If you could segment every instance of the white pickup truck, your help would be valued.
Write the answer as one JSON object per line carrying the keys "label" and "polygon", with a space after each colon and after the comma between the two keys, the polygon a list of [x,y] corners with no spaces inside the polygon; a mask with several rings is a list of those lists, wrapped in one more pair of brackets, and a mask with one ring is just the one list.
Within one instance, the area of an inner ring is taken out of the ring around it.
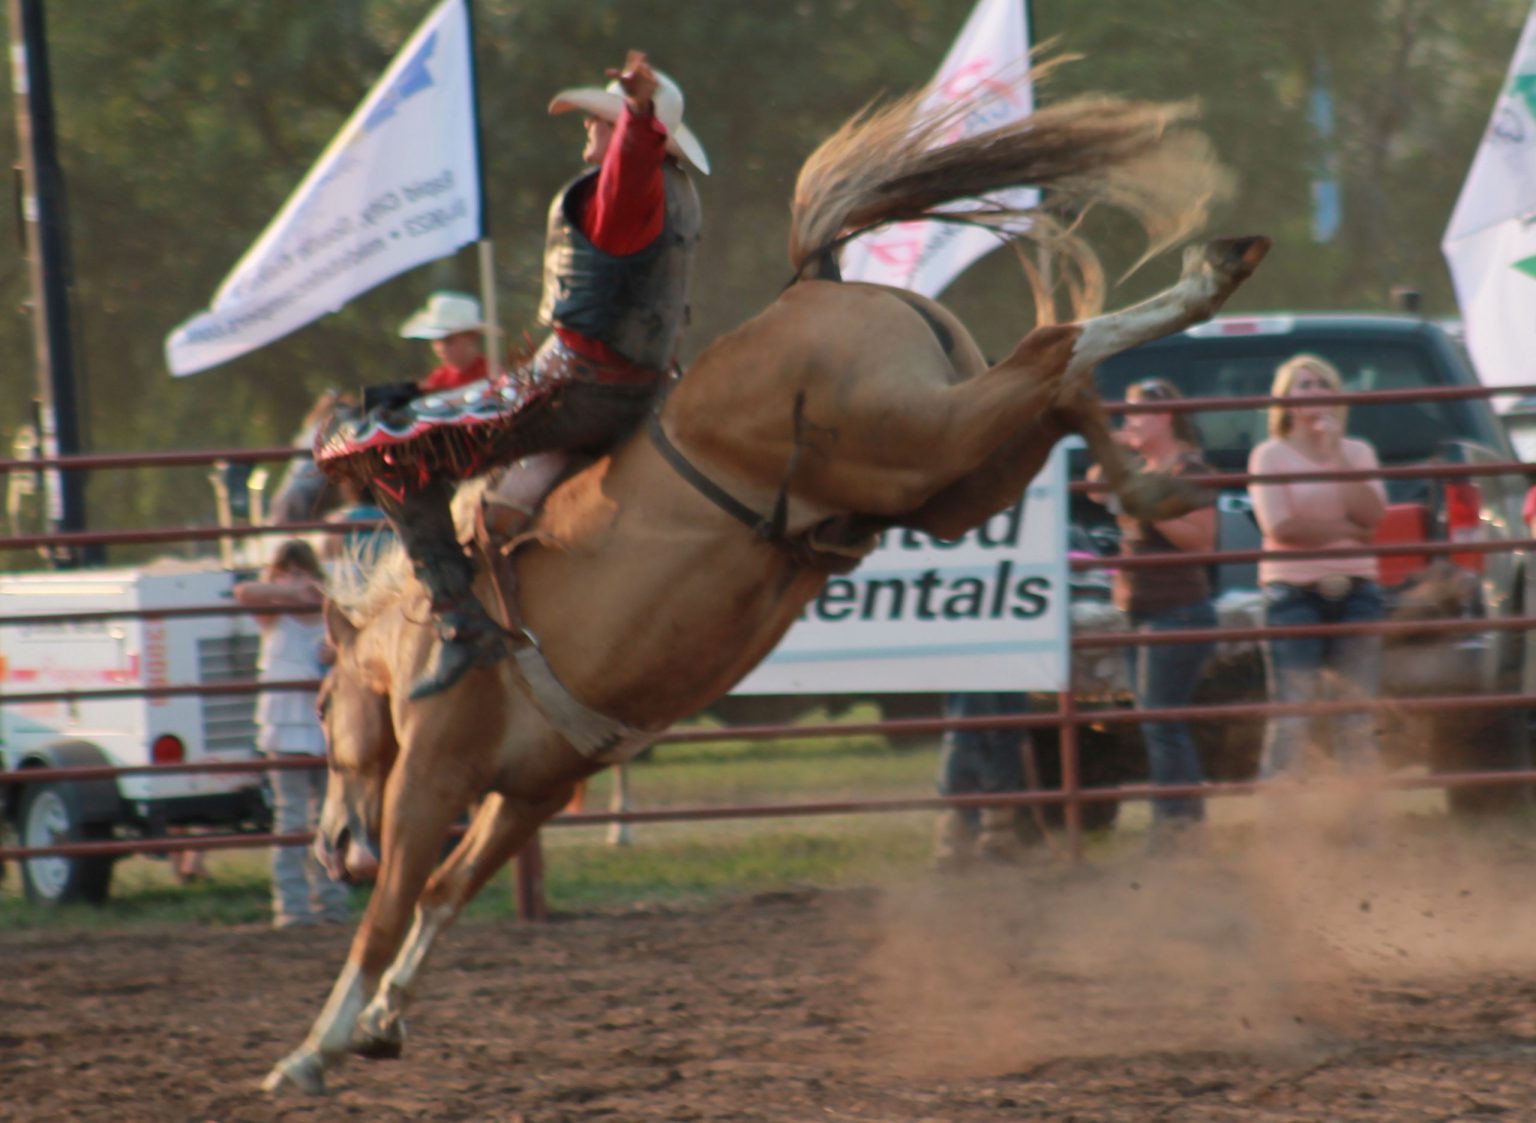
{"label": "white pickup truck", "polygon": [[[26,618],[69,613],[176,608],[215,604],[228,598],[237,575],[210,563],[169,561],[147,567],[0,575],[0,771],[103,765],[118,766],[255,759],[255,694],[9,701],[10,697],[38,693],[217,683],[255,678],[260,636],[252,618],[240,615],[157,618],[150,616],[28,624]],[[271,821],[262,772],[205,774],[175,772],[78,781],[0,784],[0,818],[23,846],[37,847],[72,841],[167,837],[170,828],[206,826],[223,830],[264,830]],[[99,902],[108,896],[115,858],[39,857],[19,863],[26,898],[38,903]]]}

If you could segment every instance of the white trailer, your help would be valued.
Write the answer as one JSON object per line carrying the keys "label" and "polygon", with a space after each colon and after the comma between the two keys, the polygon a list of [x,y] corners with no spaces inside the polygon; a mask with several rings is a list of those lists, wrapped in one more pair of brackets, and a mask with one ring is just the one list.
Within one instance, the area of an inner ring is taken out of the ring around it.
{"label": "white trailer", "polygon": [[[260,636],[252,618],[241,615],[24,623],[26,617],[65,613],[178,608],[227,602],[237,574],[204,562],[169,561],[137,569],[76,570],[0,576],[0,770],[256,759],[254,714],[257,695],[97,698],[9,702],[6,697],[34,693],[216,683],[255,679]],[[271,819],[262,772],[210,774],[142,774],[95,780],[0,785],[0,813],[24,846],[45,846],[71,841],[166,837],[170,828],[203,826],[226,830],[266,830]],[[47,857],[20,862],[24,892],[30,900],[45,904],[106,899],[115,859]]]}

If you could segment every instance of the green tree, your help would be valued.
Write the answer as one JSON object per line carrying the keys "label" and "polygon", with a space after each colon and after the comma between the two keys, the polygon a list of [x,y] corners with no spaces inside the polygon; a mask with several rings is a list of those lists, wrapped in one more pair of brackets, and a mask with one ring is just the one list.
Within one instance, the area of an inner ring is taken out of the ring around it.
{"label": "green tree", "polygon": [[[285,444],[321,389],[396,380],[421,372],[426,354],[394,336],[395,326],[433,287],[476,287],[472,250],[386,283],[336,314],[206,375],[170,379],[161,352],[167,332],[207,303],[219,281],[264,227],[431,5],[430,0],[266,0],[144,0],[134,5],[50,4],[48,14],[62,161],[69,188],[83,415],[90,446],[101,451]],[[1278,246],[1238,308],[1384,307],[1390,285],[1417,285],[1436,315],[1455,311],[1437,245],[1529,6],[1526,0],[1450,5],[1429,0],[1207,0],[1197,5],[1164,0],[1033,0],[1034,34],[1083,59],[1062,68],[1040,93],[1042,101],[1090,90],[1202,104],[1204,125],[1240,185],[1214,222],[1218,231],[1271,233]],[[788,278],[785,214],[796,171],[815,143],[866,101],[926,82],[966,18],[973,0],[732,0],[689,6],[659,0],[475,0],[487,190],[505,326],[534,332],[544,212],[555,189],[578,169],[579,122],[544,115],[549,96],[563,86],[597,84],[630,46],[644,48],[684,85],[689,120],[709,150],[716,172],[701,184],[707,223],[687,355],[766,304]],[[93,527],[209,522],[213,509],[203,470],[98,473],[87,493]],[[1033,321],[1026,288],[1009,254],[992,254],[945,294],[990,352],[1011,346]],[[1325,155],[1308,120],[1309,93],[1321,59],[1331,75],[1344,223],[1331,244],[1311,241],[1311,181]],[[0,399],[0,436],[24,421],[33,366],[26,314],[0,319],[0,357],[17,392]],[[1116,278],[1142,249],[1128,223],[1094,215],[1088,229]],[[1167,283],[1176,266],[1171,258],[1150,263],[1111,294],[1120,303]],[[28,279],[19,258],[0,267],[0,296],[24,311]]]}

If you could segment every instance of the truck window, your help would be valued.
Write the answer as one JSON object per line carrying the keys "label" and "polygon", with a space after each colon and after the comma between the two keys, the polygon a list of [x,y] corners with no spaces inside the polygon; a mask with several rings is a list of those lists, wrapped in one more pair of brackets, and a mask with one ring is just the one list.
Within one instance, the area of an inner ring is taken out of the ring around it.
{"label": "truck window", "polygon": [[[1346,390],[1364,391],[1429,387],[1443,384],[1443,376],[1421,347],[1387,341],[1309,341],[1294,335],[1241,339],[1177,339],[1167,344],[1133,350],[1114,357],[1100,367],[1097,378],[1100,393],[1109,401],[1123,401],[1128,385],[1148,377],[1168,378],[1188,396],[1266,395],[1278,364],[1302,350],[1320,354],[1340,368]],[[1384,464],[1420,461],[1434,456],[1441,441],[1453,437],[1472,438],[1477,432],[1464,402],[1424,402],[1351,408],[1348,431],[1372,442]],[[1266,410],[1206,411],[1196,416],[1211,463],[1221,470],[1242,470],[1252,447],[1268,436]]]}

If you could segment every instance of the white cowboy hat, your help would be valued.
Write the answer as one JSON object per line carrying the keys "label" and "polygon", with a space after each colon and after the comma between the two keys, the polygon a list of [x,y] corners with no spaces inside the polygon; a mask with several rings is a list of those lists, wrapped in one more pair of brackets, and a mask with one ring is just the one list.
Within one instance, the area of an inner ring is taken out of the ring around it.
{"label": "white cowboy hat", "polygon": [[438,292],[431,295],[424,306],[405,321],[399,333],[402,338],[433,340],[466,331],[482,331],[485,327],[479,301],[472,296],[453,292]]}
{"label": "white cowboy hat", "polygon": [[[685,159],[702,173],[709,174],[709,161],[698,139],[682,121],[684,106],[683,94],[675,82],[661,71],[653,71],[659,85],[653,97],[653,113],[668,132],[668,151]],[[557,93],[549,105],[549,114],[557,114],[577,110],[612,123],[617,123],[624,106],[624,96],[621,85],[616,79],[604,89],[588,87],[568,89]]]}

